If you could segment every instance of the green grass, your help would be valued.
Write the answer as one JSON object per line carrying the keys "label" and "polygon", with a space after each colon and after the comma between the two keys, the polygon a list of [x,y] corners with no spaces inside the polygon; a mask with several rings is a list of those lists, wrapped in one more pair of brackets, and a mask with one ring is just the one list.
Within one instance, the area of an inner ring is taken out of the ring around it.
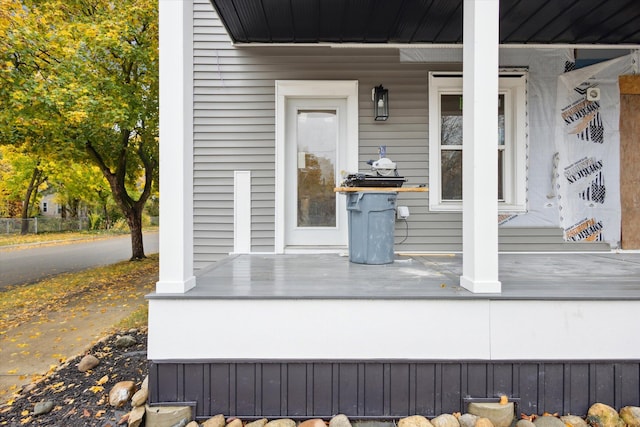
{"label": "green grass", "polygon": [[134,328],[139,329],[143,329],[147,328],[148,324],[148,304],[144,303],[146,304],[141,305],[138,309],[127,317],[123,319],[115,325],[115,330],[128,330]]}

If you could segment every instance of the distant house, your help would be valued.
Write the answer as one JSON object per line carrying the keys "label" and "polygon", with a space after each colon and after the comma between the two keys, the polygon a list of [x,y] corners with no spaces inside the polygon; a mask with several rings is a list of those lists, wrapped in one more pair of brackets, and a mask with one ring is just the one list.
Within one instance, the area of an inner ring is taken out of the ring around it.
{"label": "distant house", "polygon": [[[637,152],[640,90],[638,67],[640,3],[599,0],[536,2],[508,0],[396,1],[160,0],[160,181],[161,185],[160,278],[149,300],[149,352],[152,403],[192,402],[200,418],[220,412],[230,415],[312,417],[340,411],[359,418],[382,418],[462,410],[463,402],[504,393],[522,404],[522,411],[584,411],[587,401],[599,398],[614,404],[640,404],[640,348],[636,313],[640,306],[640,289],[633,279],[622,294],[606,293],[607,276],[592,277],[565,294],[538,292],[506,299],[499,271],[501,254],[540,254],[559,261],[561,254],[640,249]],[[406,188],[425,186],[429,192],[403,192],[397,199],[411,212],[408,220],[396,223],[397,253],[456,255],[463,260],[458,294],[441,299],[426,291],[384,291],[381,280],[394,281],[373,268],[339,290],[345,257],[336,256],[334,270],[329,262],[326,276],[313,269],[347,249],[349,234],[345,196],[333,191],[344,173],[370,170],[365,161],[378,158],[381,145],[407,181]],[[374,88],[388,89],[388,119],[375,120]],[[614,350],[594,350],[590,339],[609,335],[630,337]],[[310,279],[327,292],[312,295],[306,287]],[[561,272],[547,284],[567,287]],[[528,351],[510,351],[520,342],[529,342]],[[381,290],[372,297],[367,288]]]}
{"label": "distant house", "polygon": [[40,201],[39,208],[40,215],[47,217],[60,217],[62,210],[62,206],[55,202],[55,194],[45,194]]}

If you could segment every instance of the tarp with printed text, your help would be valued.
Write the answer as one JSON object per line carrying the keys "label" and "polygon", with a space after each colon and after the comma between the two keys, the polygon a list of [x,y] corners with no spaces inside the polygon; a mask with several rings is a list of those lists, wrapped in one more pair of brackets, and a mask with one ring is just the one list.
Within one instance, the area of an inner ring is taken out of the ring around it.
{"label": "tarp with printed text", "polygon": [[554,171],[560,222],[566,241],[601,241],[609,243],[613,247],[619,247],[621,218],[620,209],[619,127],[620,97],[617,76],[633,73],[639,55],[635,53],[563,74],[558,77],[555,136],[557,163]]}

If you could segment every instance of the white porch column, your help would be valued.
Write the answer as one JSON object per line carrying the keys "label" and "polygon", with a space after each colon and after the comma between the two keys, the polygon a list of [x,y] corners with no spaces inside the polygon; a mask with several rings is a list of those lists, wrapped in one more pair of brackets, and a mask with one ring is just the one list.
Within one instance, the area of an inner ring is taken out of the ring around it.
{"label": "white porch column", "polygon": [[184,293],[196,285],[193,270],[193,167],[192,102],[193,98],[192,79],[192,51],[193,47],[192,24],[192,1],[172,0],[159,0],[159,57],[160,137],[160,231],[159,239],[160,265],[159,280],[156,285],[156,293]]}
{"label": "white porch column", "polygon": [[498,242],[497,161],[498,125],[497,109],[499,53],[499,0],[464,0],[463,47],[463,274],[460,279],[461,286],[475,293],[501,293],[501,284],[498,279]]}

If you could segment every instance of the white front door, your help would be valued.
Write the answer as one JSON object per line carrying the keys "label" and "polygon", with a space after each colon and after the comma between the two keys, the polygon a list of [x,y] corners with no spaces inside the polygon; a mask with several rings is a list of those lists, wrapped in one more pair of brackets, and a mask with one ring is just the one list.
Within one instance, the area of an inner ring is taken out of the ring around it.
{"label": "white front door", "polygon": [[341,180],[341,171],[348,170],[347,159],[347,98],[286,98],[285,117],[285,232],[284,240],[285,247],[311,247],[315,248],[330,247],[345,247],[348,242],[347,216],[345,196],[334,192],[334,188]]}
{"label": "white front door", "polygon": [[275,84],[276,94],[275,235],[275,253],[293,252],[301,249],[305,251],[332,250],[337,247],[346,248],[348,244],[348,228],[345,195],[333,193],[333,189],[341,180],[341,171],[353,172],[358,170],[358,82],[354,80],[277,80]]}

